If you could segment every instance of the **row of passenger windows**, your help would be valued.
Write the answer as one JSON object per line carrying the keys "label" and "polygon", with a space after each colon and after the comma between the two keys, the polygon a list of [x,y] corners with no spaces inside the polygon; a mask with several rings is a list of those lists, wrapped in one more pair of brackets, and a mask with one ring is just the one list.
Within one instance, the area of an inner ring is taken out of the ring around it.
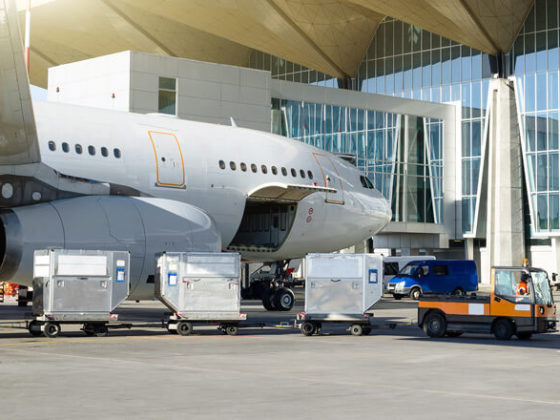
{"label": "row of passenger windows", "polygon": [[[96,156],[96,149],[94,145],[89,145],[87,149],[90,156]],[[64,141],[61,145],[62,152],[68,153],[70,150],[70,145]],[[109,157],[109,150],[105,147],[100,147],[100,154],[104,157]],[[57,147],[56,143],[53,141],[49,141],[48,146],[50,151],[56,151]],[[74,149],[77,154],[83,154],[83,149],[80,144],[75,144]],[[117,148],[113,148],[113,155],[117,159],[121,157],[121,151]]]}
{"label": "row of passenger windows", "polygon": [[[276,175],[280,172],[284,176],[288,176],[288,171],[285,167],[281,167],[280,170],[275,166],[270,166],[271,174]],[[309,179],[313,179],[313,174],[311,170],[306,171],[300,168],[299,173],[301,178],[306,178],[306,174]],[[248,168],[247,164],[242,161],[239,165],[240,171],[246,172]],[[265,165],[261,165],[260,169],[263,174],[268,174],[268,167]],[[237,168],[236,162],[230,161],[229,164],[231,170],[235,171]],[[256,164],[251,164],[250,168],[253,173],[258,173],[258,168]],[[295,169],[291,167],[290,172],[293,177],[297,177],[299,172]],[[219,165],[220,169],[226,169],[226,164],[223,160],[219,160]]]}

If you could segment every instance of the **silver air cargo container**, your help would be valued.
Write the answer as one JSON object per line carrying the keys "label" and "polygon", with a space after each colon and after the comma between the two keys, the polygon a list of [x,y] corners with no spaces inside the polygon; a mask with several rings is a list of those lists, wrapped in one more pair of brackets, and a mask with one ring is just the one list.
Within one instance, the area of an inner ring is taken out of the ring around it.
{"label": "silver air cargo container", "polygon": [[305,313],[297,315],[299,320],[304,321],[301,325],[302,332],[306,335],[311,335],[319,332],[322,323],[331,322],[351,323],[350,330],[353,335],[369,334],[371,330],[370,321],[371,315],[367,313],[375,303],[381,299],[383,291],[383,264],[382,257],[374,254],[308,254],[306,258],[305,297]]}
{"label": "silver air cargo container", "polygon": [[219,323],[221,331],[230,335],[237,334],[239,321],[246,319],[246,315],[240,313],[240,254],[236,253],[169,252],[159,255],[157,263],[156,282],[156,296],[174,313],[168,318],[167,327],[169,332],[184,335],[192,334],[193,322],[214,322]]}
{"label": "silver air cargo container", "polygon": [[30,334],[37,335],[43,334],[51,338],[59,335],[61,323],[83,323],[83,331],[88,335],[106,335],[108,322],[118,317],[111,312],[129,296],[129,274],[130,256],[128,251],[109,251],[87,250],[50,249],[52,250],[37,250],[34,254],[33,279],[33,311],[34,319],[29,326]]}

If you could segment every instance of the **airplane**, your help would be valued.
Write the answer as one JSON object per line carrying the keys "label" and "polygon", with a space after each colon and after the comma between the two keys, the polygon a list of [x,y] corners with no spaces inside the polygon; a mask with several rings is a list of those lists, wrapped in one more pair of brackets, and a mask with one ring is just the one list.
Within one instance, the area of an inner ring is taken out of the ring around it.
{"label": "airplane", "polygon": [[[0,88],[0,279],[27,286],[31,285],[33,251],[47,248],[127,250],[131,253],[131,289],[129,299],[138,300],[153,299],[154,292],[155,254],[167,251],[239,251],[245,260],[274,263],[302,257],[309,252],[330,252],[350,246],[374,235],[390,221],[391,210],[387,200],[355,166],[333,154],[295,140],[255,130],[189,121],[163,115],[139,114],[49,102],[31,102],[28,79],[15,8],[11,0],[0,0],[0,11],[6,18],[2,20]],[[282,294],[289,295],[282,286],[270,293]]]}

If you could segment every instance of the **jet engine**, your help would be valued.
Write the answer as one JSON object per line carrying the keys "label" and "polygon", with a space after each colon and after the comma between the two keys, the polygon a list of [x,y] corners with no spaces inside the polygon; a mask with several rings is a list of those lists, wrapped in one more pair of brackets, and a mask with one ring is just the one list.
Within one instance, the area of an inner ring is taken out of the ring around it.
{"label": "jet engine", "polygon": [[83,196],[9,209],[0,211],[0,280],[30,286],[32,279],[33,253],[36,249],[55,248],[77,249],[128,250],[131,255],[131,299],[152,299],[154,291],[155,255],[165,251],[206,251],[215,252],[221,250],[221,238],[211,217],[199,208],[181,202],[165,199],[116,196]]}

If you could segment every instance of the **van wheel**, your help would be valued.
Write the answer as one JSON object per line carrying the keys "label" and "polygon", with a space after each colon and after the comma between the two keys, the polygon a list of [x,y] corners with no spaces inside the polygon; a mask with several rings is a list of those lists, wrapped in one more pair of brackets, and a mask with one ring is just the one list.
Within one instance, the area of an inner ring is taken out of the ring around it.
{"label": "van wheel", "polygon": [[494,324],[493,330],[495,337],[499,340],[509,340],[514,332],[514,327],[511,321],[507,319],[502,318],[497,320]]}
{"label": "van wheel", "polygon": [[447,323],[444,316],[440,313],[436,312],[430,312],[427,316],[423,323],[423,329],[426,334],[430,337],[437,338],[443,337],[446,331]]}
{"label": "van wheel", "polygon": [[410,291],[410,298],[412,298],[414,300],[419,300],[419,299],[422,294],[422,293],[420,289],[421,288],[415,287]]}
{"label": "van wheel", "polygon": [[465,295],[465,291],[460,287],[457,287],[452,293],[452,295],[460,296],[464,296]]}

